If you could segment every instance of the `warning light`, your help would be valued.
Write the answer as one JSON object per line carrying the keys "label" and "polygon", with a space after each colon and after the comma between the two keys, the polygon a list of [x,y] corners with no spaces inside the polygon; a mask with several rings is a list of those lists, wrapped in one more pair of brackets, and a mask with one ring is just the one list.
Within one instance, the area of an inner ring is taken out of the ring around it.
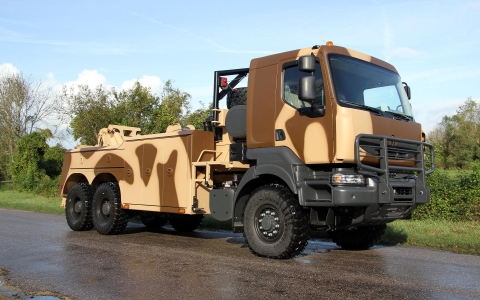
{"label": "warning light", "polygon": [[334,45],[332,41],[327,41],[326,44],[326,46],[333,46]]}
{"label": "warning light", "polygon": [[221,77],[221,86],[222,88],[226,88],[228,85],[227,78],[223,77]]}

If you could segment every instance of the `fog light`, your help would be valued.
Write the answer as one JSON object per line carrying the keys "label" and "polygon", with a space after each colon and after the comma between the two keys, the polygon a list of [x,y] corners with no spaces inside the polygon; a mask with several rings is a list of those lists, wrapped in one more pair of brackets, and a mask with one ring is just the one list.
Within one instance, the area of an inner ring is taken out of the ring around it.
{"label": "fog light", "polygon": [[332,184],[335,185],[365,185],[365,178],[363,175],[357,174],[345,174],[337,173],[332,175],[331,180]]}

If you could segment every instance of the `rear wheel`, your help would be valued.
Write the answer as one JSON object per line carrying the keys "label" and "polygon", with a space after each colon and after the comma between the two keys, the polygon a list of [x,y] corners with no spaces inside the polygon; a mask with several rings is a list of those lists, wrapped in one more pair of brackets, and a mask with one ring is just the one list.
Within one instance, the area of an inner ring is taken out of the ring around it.
{"label": "rear wheel", "polygon": [[172,214],[169,218],[170,223],[174,229],[180,232],[187,232],[192,231],[198,228],[203,220],[204,216],[203,214],[197,215],[188,215]]}
{"label": "rear wheel", "polygon": [[73,185],[70,189],[67,196],[65,210],[66,219],[69,226],[72,230],[77,231],[85,231],[89,230],[93,228],[92,213],[91,208],[94,189],[92,186],[86,183],[81,182]]}
{"label": "rear wheel", "polygon": [[92,208],[93,214],[93,222],[96,230],[101,234],[108,235],[119,234],[123,232],[128,222],[128,216],[121,208],[121,204],[120,193],[118,183],[114,182],[107,182],[109,183],[104,183],[99,186],[94,195]]}
{"label": "rear wheel", "polygon": [[272,185],[274,184],[261,187],[254,191],[249,201],[246,206],[244,214],[244,235],[251,252],[259,256],[282,259],[294,257],[303,251],[307,244],[310,236],[310,231],[309,216],[302,208],[290,190],[281,185]]}
{"label": "rear wheel", "polygon": [[339,246],[345,249],[352,250],[365,250],[379,243],[383,236],[385,232],[386,228],[386,223],[381,225],[377,225],[363,226],[348,230],[336,230],[331,232],[332,240],[334,242]]}

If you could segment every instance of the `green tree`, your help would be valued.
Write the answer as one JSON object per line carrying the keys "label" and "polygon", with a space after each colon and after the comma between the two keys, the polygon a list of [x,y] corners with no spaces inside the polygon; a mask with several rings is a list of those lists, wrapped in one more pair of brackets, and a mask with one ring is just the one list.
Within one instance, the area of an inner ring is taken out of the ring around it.
{"label": "green tree", "polygon": [[19,139],[26,134],[30,134],[35,130],[39,128],[54,128],[58,124],[54,124],[58,118],[53,116],[57,113],[58,103],[56,96],[50,87],[44,82],[29,78],[20,73],[10,73],[6,72],[0,74],[0,176],[0,180],[9,178],[8,169],[8,164],[12,161]]}
{"label": "green tree", "polygon": [[64,112],[70,120],[70,129],[75,139],[79,139],[80,144],[93,145],[97,144],[97,135],[100,129],[106,127],[110,124],[114,124],[121,121],[121,116],[116,114],[117,99],[113,96],[114,90],[108,90],[102,85],[98,86],[93,90],[85,85],[78,85],[76,92],[74,87],[68,89],[64,85],[62,96],[63,102],[67,104]]}
{"label": "green tree", "polygon": [[173,81],[168,80],[163,88],[162,93],[160,98],[161,102],[159,109],[155,111],[154,116],[155,124],[154,128],[154,132],[165,132],[168,126],[175,123],[183,123],[184,119],[190,114],[191,107],[190,102],[191,97],[188,93],[184,92],[177,88],[173,88]]}
{"label": "green tree", "polygon": [[435,147],[436,161],[437,165],[447,168],[453,168],[468,169],[480,159],[480,105],[469,97],[464,104],[459,107],[456,114],[452,116],[445,116],[429,135],[429,140]]}
{"label": "green tree", "polygon": [[100,129],[106,127],[111,124],[140,127],[142,134],[159,133],[165,132],[168,126],[175,123],[185,125],[192,124],[197,129],[203,129],[203,121],[210,115],[210,110],[203,107],[191,112],[190,95],[173,86],[172,80],[165,83],[160,96],[154,95],[148,87],[143,87],[138,81],[129,89],[118,92],[114,89],[106,90],[102,85],[93,90],[85,86],[79,86],[77,90],[64,88],[63,99],[69,105],[65,112],[71,121],[70,125],[74,138],[79,139],[81,144],[95,145],[97,141],[97,135]]}
{"label": "green tree", "polygon": [[41,169],[45,170],[46,175],[50,177],[50,178],[54,178],[60,175],[62,171],[63,160],[66,149],[59,144],[55,145],[46,149],[42,160],[40,166]]}
{"label": "green tree", "polygon": [[51,147],[46,143],[47,139],[52,137],[50,130],[39,130],[22,136],[18,142],[17,149],[13,160],[9,165],[9,167],[14,187],[20,190],[31,191],[48,195],[53,195],[58,187],[58,182],[61,171],[61,166],[65,149],[58,145]]}
{"label": "green tree", "polygon": [[207,107],[201,102],[200,101],[201,107],[202,108],[199,108],[187,115],[183,120],[183,124],[186,125],[192,125],[198,130],[203,130],[204,128],[204,122],[211,116],[212,112],[213,104]]}
{"label": "green tree", "polygon": [[122,90],[120,93],[114,92],[117,105],[114,109],[115,113],[119,117],[118,121],[118,125],[123,125],[127,126],[138,127],[142,129],[141,133],[146,134],[155,132],[155,114],[158,109],[159,111],[160,103],[160,98],[152,94],[150,88],[144,87],[137,81],[133,86],[133,87],[127,90]]}

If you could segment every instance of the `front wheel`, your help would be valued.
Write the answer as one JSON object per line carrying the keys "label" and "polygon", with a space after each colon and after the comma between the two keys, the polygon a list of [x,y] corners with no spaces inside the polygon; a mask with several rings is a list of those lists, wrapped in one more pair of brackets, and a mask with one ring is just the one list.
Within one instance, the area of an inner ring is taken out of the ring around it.
{"label": "front wheel", "polygon": [[379,243],[383,236],[385,232],[386,228],[386,223],[381,225],[377,225],[363,226],[348,230],[336,230],[331,232],[332,240],[334,242],[339,246],[345,249],[350,250],[365,250]]}
{"label": "front wheel", "polygon": [[304,211],[290,190],[283,186],[271,184],[263,186],[254,191],[244,211],[244,236],[251,252],[259,256],[281,259],[291,258],[301,253],[306,246],[310,235],[309,215]]}
{"label": "front wheel", "polygon": [[123,232],[128,222],[128,215],[121,208],[120,193],[118,183],[114,182],[109,182],[105,183],[102,183],[97,189],[94,195],[92,208],[93,216],[93,222],[96,230],[101,234],[106,235],[119,234]]}

